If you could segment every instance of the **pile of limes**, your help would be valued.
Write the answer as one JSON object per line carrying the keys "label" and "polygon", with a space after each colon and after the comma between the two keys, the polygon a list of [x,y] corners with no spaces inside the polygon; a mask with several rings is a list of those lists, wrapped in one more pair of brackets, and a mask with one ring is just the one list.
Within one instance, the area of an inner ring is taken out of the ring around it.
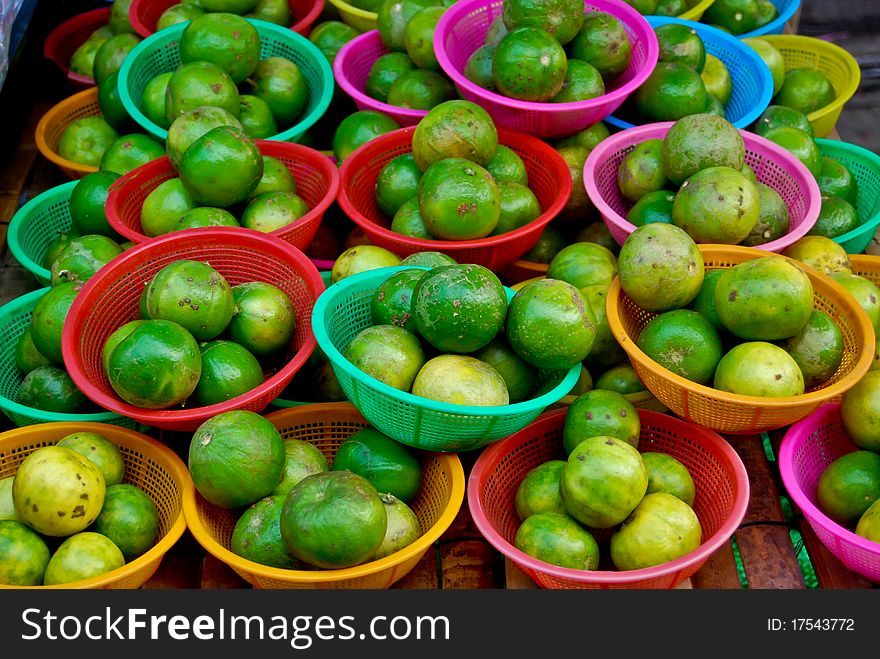
{"label": "pile of limes", "polygon": [[140,298],[139,319],[128,322],[111,334],[103,347],[102,364],[110,384],[119,397],[129,404],[146,409],[166,409],[179,406],[206,406],[230,400],[259,386],[264,380],[264,371],[271,372],[288,358],[297,321],[295,308],[285,292],[270,283],[257,281],[230,286],[225,277],[207,263],[194,260],[179,260],[163,267],[147,283]]}
{"label": "pile of limes", "polygon": [[100,433],[84,431],[68,435],[53,445],[44,446],[33,451],[22,462],[14,475],[0,481],[0,583],[17,586],[57,585],[95,577],[123,566],[152,548],[158,537],[160,521],[156,504],[143,489],[124,482],[125,464],[119,448]]}
{"label": "pile of limes", "polygon": [[773,2],[769,0],[716,0],[704,11],[701,21],[735,35],[743,34],[762,27],[779,17],[779,11]]}
{"label": "pile of limes", "polygon": [[[550,564],[573,569],[595,570],[600,568],[600,553],[607,551],[612,566],[619,570],[641,569],[674,560],[698,548],[702,539],[701,524],[692,507],[697,494],[692,476],[683,463],[667,453],[638,451],[641,425],[637,411],[622,395],[596,389],[577,398],[566,412],[563,448],[567,458],[546,461],[531,469],[516,488],[515,507],[520,522],[513,544],[523,552]],[[609,545],[602,551],[595,536],[598,530],[612,529]]]}
{"label": "pile of limes", "polygon": [[157,30],[161,30],[176,24],[185,22],[195,19],[208,13],[229,13],[270,22],[286,27],[291,25],[294,18],[291,11],[289,2],[284,0],[200,0],[198,2],[186,1],[174,4],[165,9],[157,20]]}
{"label": "pile of limes", "polygon": [[528,183],[528,173],[522,158],[512,149],[498,143],[497,128],[488,113],[475,103],[455,99],[436,106],[420,121],[413,134],[412,151],[395,157],[384,166],[377,177],[375,191],[377,207],[390,221],[391,230],[407,236],[425,239],[466,240],[511,232],[537,219],[544,210]]}
{"label": "pile of limes", "polygon": [[631,58],[632,46],[622,23],[612,15],[598,11],[585,12],[583,3],[576,0],[558,0],[554,2],[538,2],[534,0],[506,0],[503,6],[502,15],[493,22],[486,35],[485,43],[470,56],[463,74],[474,83],[486,89],[514,99],[532,102],[572,102],[593,99],[605,94],[607,84],[611,84],[628,69]]}
{"label": "pile of limes", "polygon": [[292,437],[285,439],[269,421],[253,412],[237,411],[221,414],[203,423],[191,439],[188,462],[196,490],[211,504],[238,511],[229,546],[232,552],[256,563],[284,569],[342,569],[381,558],[412,544],[423,532],[417,515],[409,506],[419,493],[422,483],[421,452],[401,445],[370,427],[357,431],[339,445],[330,468],[327,456],[311,442]]}

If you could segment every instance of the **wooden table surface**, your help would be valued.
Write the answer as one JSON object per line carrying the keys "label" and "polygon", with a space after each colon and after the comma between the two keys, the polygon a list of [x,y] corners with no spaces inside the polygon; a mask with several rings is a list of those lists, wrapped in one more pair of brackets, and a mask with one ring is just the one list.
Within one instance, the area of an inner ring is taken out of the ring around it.
{"label": "wooden table surface", "polygon": [[[787,517],[780,498],[784,493],[776,462],[769,458],[762,438],[758,436],[730,436],[728,440],[742,458],[749,473],[751,488],[750,504],[745,518],[730,542],[723,545],[691,579],[682,584],[682,588],[738,589],[743,587],[734,556],[734,543],[742,561],[748,588],[807,589],[791,536],[792,529],[800,532],[820,588],[869,588],[876,587],[847,569],[824,548],[798,511]],[[446,589],[535,588],[535,584],[484,539],[473,524],[465,502],[455,521],[409,574],[396,584],[394,588]],[[67,180],[57,167],[43,158],[32,141],[36,122],[53,103],[47,99],[34,103],[12,160],[0,169],[0,249],[4,256],[0,270],[0,304],[39,286],[32,276],[18,266],[6,247],[6,230],[10,219],[19,206],[36,195]],[[188,531],[166,555],[158,570],[143,587],[149,589],[174,588],[247,588],[251,587],[227,566],[205,552]],[[460,455],[467,474],[477,455],[468,453]],[[778,432],[769,437],[771,446],[778,448],[782,433]],[[9,420],[4,418],[0,429],[9,428]],[[878,244],[874,241],[869,251],[877,251]]]}

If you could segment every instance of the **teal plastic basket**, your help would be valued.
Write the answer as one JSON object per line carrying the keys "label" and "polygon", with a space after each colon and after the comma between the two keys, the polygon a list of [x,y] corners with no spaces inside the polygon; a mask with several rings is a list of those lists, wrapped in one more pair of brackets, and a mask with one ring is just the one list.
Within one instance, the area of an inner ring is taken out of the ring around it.
{"label": "teal plastic basket", "polygon": [[832,158],[847,167],[856,179],[858,184],[858,197],[856,210],[861,222],[860,226],[833,239],[844,247],[847,253],[854,254],[863,253],[868,246],[880,226],[880,156],[861,146],[832,139],[816,138],[821,155]]}
{"label": "teal plastic basket", "polygon": [[[306,106],[298,122],[268,139],[295,142],[314,124],[323,116],[330,104],[334,89],[334,78],[329,62],[319,49],[306,38],[287,28],[258,19],[248,19],[256,28],[261,41],[261,59],[277,56],[291,60],[298,65],[307,81],[308,95]],[[160,74],[174,71],[180,66],[179,41],[187,21],[159,31],[139,43],[125,59],[120,69],[118,78],[119,94],[126,111],[146,132],[163,141],[167,140],[167,131],[146,117],[140,109],[143,91],[152,78]]]}
{"label": "teal plastic basket", "polygon": [[109,423],[133,429],[139,428],[136,421],[109,411],[90,413],[71,414],[43,411],[17,403],[19,389],[24,377],[15,363],[15,347],[20,337],[30,324],[32,312],[37,302],[50,288],[42,288],[28,293],[12,300],[0,308],[0,408],[17,427],[56,421]]}
{"label": "teal plastic basket", "polygon": [[44,267],[43,262],[48,246],[60,233],[69,231],[72,225],[69,207],[71,194],[78,181],[74,180],[45,191],[27,202],[15,213],[10,222],[7,235],[9,248],[16,260],[33,275],[42,286],[49,286],[51,274],[48,268]]}
{"label": "teal plastic basket", "polygon": [[[581,371],[580,363],[568,370],[545,374],[544,378],[553,377],[553,382],[543,382],[546,393],[529,400],[504,406],[469,406],[448,404],[423,398],[391,387],[361,371],[343,357],[343,352],[358,333],[372,324],[370,305],[375,290],[392,274],[415,266],[395,266],[370,270],[347,277],[329,287],[318,299],[313,309],[312,326],[318,344],[330,361],[340,385],[348,398],[374,427],[399,442],[420,449],[442,452],[463,451],[480,448],[520,430],[533,421],[545,408],[559,400],[575,386]],[[509,301],[516,294],[512,289],[506,288]]]}

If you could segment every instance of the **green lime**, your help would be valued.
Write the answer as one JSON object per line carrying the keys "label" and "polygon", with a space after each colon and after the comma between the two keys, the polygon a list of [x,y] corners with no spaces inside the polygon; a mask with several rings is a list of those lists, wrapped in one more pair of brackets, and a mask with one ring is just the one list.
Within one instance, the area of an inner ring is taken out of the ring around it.
{"label": "green lime", "polygon": [[674,457],[666,453],[649,451],[640,453],[648,472],[648,488],[645,495],[660,492],[664,492],[678,498],[689,506],[693,506],[695,495],[695,485],[692,477],[686,466]]}
{"label": "green lime", "polygon": [[501,202],[499,189],[489,172],[479,165],[463,158],[447,158],[431,165],[424,173],[418,185],[419,209],[426,227],[432,235],[445,240],[464,240],[484,237],[490,234],[500,222]]}
{"label": "green lime", "polygon": [[522,260],[534,263],[549,263],[553,258],[567,243],[565,237],[555,228],[551,226],[546,226],[539,236],[537,241],[532,248],[521,257]]}
{"label": "green lime", "polygon": [[297,323],[296,310],[287,294],[279,288],[266,282],[252,282],[236,285],[232,290],[234,309],[229,325],[229,333],[232,340],[241,345],[258,357],[270,355],[282,351],[290,345]]}
{"label": "green lime", "polygon": [[416,66],[407,54],[402,52],[393,52],[380,55],[372,65],[366,79],[364,91],[368,96],[383,102],[387,102],[388,94],[394,82],[407,73],[416,70]]}
{"label": "green lime", "polygon": [[405,51],[404,36],[406,26],[414,15],[426,8],[441,6],[440,0],[383,0],[376,10],[377,14],[376,24],[382,43],[391,51]]}
{"label": "green lime", "polygon": [[328,460],[324,454],[313,444],[307,441],[288,436],[284,439],[285,459],[285,466],[282,479],[273,491],[273,495],[286,495],[300,481],[307,476],[329,470]]}
{"label": "green lime", "polygon": [[127,561],[137,558],[154,546],[159,535],[160,518],[156,504],[146,492],[135,485],[119,483],[108,486],[101,511],[95,521],[95,531],[109,538],[120,550]]}
{"label": "green lime", "polygon": [[218,107],[237,117],[240,110],[239,93],[234,82],[225,71],[215,64],[205,61],[197,61],[184,64],[176,69],[167,84],[165,99],[165,110],[166,120],[171,124],[179,115],[203,106]]}
{"label": "green lime", "polygon": [[53,363],[59,365],[63,365],[61,342],[62,329],[69,309],[76,295],[82,288],[83,284],[76,282],[66,282],[53,287],[36,302],[31,317],[31,334],[34,345],[38,351]]}
{"label": "green lime", "polygon": [[589,152],[605,139],[610,136],[610,132],[605,124],[601,122],[597,123],[574,134],[556,141],[554,146],[558,150],[570,146],[585,147]]}
{"label": "green lime", "polygon": [[494,55],[496,44],[487,44],[482,46],[472,53],[467,62],[463,73],[466,78],[475,84],[490,91],[494,91],[495,89],[493,70]]}
{"label": "green lime", "polygon": [[619,167],[617,175],[617,183],[621,193],[625,198],[633,202],[637,202],[647,194],[663,190],[667,183],[666,176],[664,172],[662,155],[663,147],[663,140],[657,139],[650,139],[642,142],[626,154]]}
{"label": "green lime", "polygon": [[758,10],[756,0],[717,0],[708,7],[700,21],[726,29],[732,34],[737,35],[754,30],[757,26],[757,16]]}
{"label": "green lime", "polygon": [[717,332],[710,322],[698,312],[685,309],[677,309],[659,314],[647,323],[638,336],[636,344],[648,357],[676,375],[700,384],[706,384],[712,381],[716,367],[723,354],[722,344]]}
{"label": "green lime", "polygon": [[134,133],[123,135],[116,139],[105,151],[100,162],[100,169],[122,175],[153,160],[165,156],[165,145],[150,136],[140,133]]}
{"label": "green lime", "polygon": [[412,315],[414,292],[418,280],[424,275],[424,271],[417,269],[408,269],[393,274],[378,287],[372,298],[370,307],[372,323],[376,325],[396,325],[415,333],[415,321]]}
{"label": "green lime", "polygon": [[424,171],[431,165],[446,158],[466,158],[484,167],[496,153],[498,143],[497,130],[492,119],[485,109],[474,103],[462,100],[450,100],[432,108],[421,120],[414,131],[412,141],[412,152],[420,169]]}
{"label": "green lime", "polygon": [[655,222],[672,223],[672,212],[675,193],[665,190],[660,190],[646,194],[640,198],[627,213],[626,220],[637,227]]}
{"label": "green lime", "polygon": [[23,523],[13,520],[0,520],[0,554],[5,558],[0,564],[0,584],[16,587],[39,586],[43,584],[43,577],[51,556],[49,548],[39,534]]}
{"label": "green lime", "polygon": [[526,186],[528,185],[528,175],[524,162],[514,150],[506,146],[498,144],[495,154],[485,166],[487,171],[491,174],[496,183],[508,182],[517,183]]}
{"label": "green lime", "polygon": [[433,239],[422,218],[419,208],[419,202],[417,197],[413,197],[401,205],[393,217],[390,226],[391,230],[402,235],[418,238],[429,239]]}
{"label": "green lime", "polygon": [[729,70],[723,61],[711,54],[707,54],[704,67],[701,73],[701,77],[708,93],[718,99],[722,106],[726,105],[730,100],[732,93],[732,79]]}
{"label": "green lime", "polygon": [[856,523],[873,502],[880,499],[880,455],[869,451],[857,450],[843,455],[831,462],[820,475],[816,494],[818,507],[833,520],[848,527]]}
{"label": "green lime", "polygon": [[358,30],[338,20],[328,20],[317,24],[309,31],[308,39],[318,47],[332,65],[339,50],[349,41],[359,35]]}
{"label": "green lime", "polygon": [[405,73],[396,79],[391,86],[386,100],[389,105],[406,108],[428,110],[442,103],[451,99],[455,96],[455,90],[452,84],[446,76],[432,70],[416,69]]}
{"label": "green lime", "polygon": [[601,284],[606,286],[610,285],[616,274],[618,267],[617,258],[611,251],[599,244],[590,242],[576,242],[568,245],[557,253],[549,265],[547,273],[547,278],[562,280],[580,289],[588,286]]}
{"label": "green lime", "polygon": [[649,77],[633,94],[634,107],[641,117],[649,121],[674,121],[690,115],[702,113],[707,104],[707,92],[701,76],[692,67],[676,62],[659,62]]}
{"label": "green lime", "polygon": [[809,134],[799,129],[786,126],[778,126],[765,131],[763,136],[787,150],[798,158],[817,179],[821,176],[821,154],[815,141]]}
{"label": "green lime", "polygon": [[224,109],[211,106],[202,106],[186,112],[175,118],[169,127],[166,147],[168,155],[175,170],[179,170],[181,161],[186,150],[198,139],[214,128],[222,126],[231,126],[242,130],[242,125],[237,117]]}
{"label": "green lime", "polygon": [[600,73],[592,64],[574,59],[569,59],[565,76],[562,87],[558,93],[552,98],[553,102],[575,102],[596,98],[605,94],[605,85]]}
{"label": "green lime", "polygon": [[596,388],[576,397],[569,407],[566,415],[563,433],[563,449],[566,455],[570,455],[581,442],[594,436],[609,436],[624,441],[636,449],[639,445],[641,422],[636,409],[622,393],[613,390]]}
{"label": "green lime", "polygon": [[99,433],[88,431],[80,431],[65,436],[56,444],[76,451],[97,465],[104,477],[105,485],[109,486],[121,483],[125,475],[125,463],[121,452],[117,445]]}
{"label": "green lime", "polygon": [[58,156],[82,165],[98,167],[105,150],[120,136],[102,116],[87,116],[76,118],[65,127],[58,140],[57,148]]}
{"label": "green lime", "polygon": [[148,81],[141,95],[140,109],[145,116],[151,121],[166,130],[170,127],[171,123],[167,118],[165,114],[165,97],[168,84],[174,72],[170,71],[155,76]]}
{"label": "green lime", "polygon": [[281,513],[286,497],[286,495],[271,495],[263,498],[250,505],[241,515],[235,523],[230,540],[230,550],[235,554],[258,564],[281,569],[303,569],[301,562],[289,554],[280,532]]}
{"label": "green lime", "polygon": [[348,115],[339,125],[334,133],[333,142],[333,151],[338,164],[346,159],[356,148],[380,135],[399,129],[400,125],[393,119],[385,114],[368,110],[361,110]]}
{"label": "green lime", "polygon": [[440,67],[434,52],[434,33],[438,22],[445,12],[447,7],[428,7],[415,13],[406,24],[404,28],[403,39],[404,48],[415,65],[421,69],[439,71]]}
{"label": "green lime", "polygon": [[504,380],[508,390],[509,402],[513,404],[528,399],[534,387],[537,373],[536,369],[516,354],[505,340],[495,338],[482,348],[474,353],[474,357],[494,368]]}
{"label": "green lime", "polygon": [[783,341],[781,345],[794,359],[802,371],[805,387],[808,390],[820,385],[830,378],[837,370],[842,360],[844,351],[844,341],[840,328],[828,314],[819,310],[813,310],[807,323],[797,334]]}
{"label": "green lime", "polygon": [[[767,41],[758,37],[742,39],[742,41],[756,51],[768,66],[771,72],[773,80],[773,96],[777,95],[782,87],[785,77],[785,63],[781,52],[774,46]],[[760,0],[761,5],[771,3]]]}
{"label": "green lime", "polygon": [[180,3],[172,5],[163,11],[157,20],[156,27],[157,31],[181,23],[185,23],[205,14],[205,11],[197,5]]}
{"label": "green lime", "polygon": [[622,23],[612,15],[601,11],[589,11],[584,16],[583,25],[570,44],[570,51],[573,58],[588,62],[597,68],[606,82],[612,81],[626,71],[630,64],[632,47]]}
{"label": "green lime", "polygon": [[129,132],[134,128],[133,120],[123,104],[119,94],[118,81],[118,72],[112,72],[98,87],[98,104],[102,115],[106,121],[120,133]]}
{"label": "green lime", "polygon": [[659,61],[681,63],[694,69],[699,73],[703,72],[707,57],[704,44],[694,28],[676,23],[669,23],[655,27],[654,29],[659,45]]}
{"label": "green lime", "polygon": [[861,223],[855,208],[846,200],[836,195],[823,194],[821,198],[821,206],[819,215],[813,227],[809,230],[808,235],[818,235],[833,238],[843,235],[859,227]]}
{"label": "green lime", "polygon": [[758,194],[759,206],[760,210],[758,220],[751,232],[740,244],[747,246],[757,246],[780,238],[788,232],[790,227],[790,219],[787,205],[776,190],[762,183],[756,183]]}
{"label": "green lime", "polygon": [[797,110],[805,114],[809,114],[826,106],[834,101],[836,97],[836,93],[829,79],[819,71],[807,68],[795,68],[787,70],[782,87],[772,100],[776,104],[786,106]]}
{"label": "green lime", "polygon": [[174,230],[180,230],[194,228],[222,226],[230,226],[232,227],[241,226],[234,216],[226,210],[212,207],[198,207],[189,210],[181,214]]}
{"label": "green lime", "polygon": [[105,211],[105,206],[110,187],[120,176],[115,172],[99,170],[85,175],[76,184],[71,192],[70,201],[70,214],[72,222],[78,232],[83,235],[96,234],[107,236],[115,240],[119,237],[116,231],[110,227]]}
{"label": "green lime", "polygon": [[514,546],[524,553],[548,564],[571,569],[588,570],[597,570],[599,562],[599,546],[592,534],[569,515],[556,512],[542,512],[530,516],[518,527],[514,539]]}
{"label": "green lime", "polygon": [[672,215],[674,225],[685,230],[697,243],[737,244],[750,234],[758,220],[760,209],[757,187],[738,171],[729,167],[709,167],[694,174],[685,181],[675,196]]}
{"label": "green lime", "polygon": [[93,73],[96,85],[100,85],[113,73],[118,72],[121,67],[122,63],[134,47],[142,41],[141,37],[135,34],[125,33],[116,34],[101,45],[96,52],[93,64]]}
{"label": "green lime", "polygon": [[548,460],[530,469],[518,485],[515,497],[515,506],[518,518],[523,521],[534,514],[549,512],[566,513],[564,505],[559,490],[562,471],[566,462],[562,460]]}
{"label": "green lime", "polygon": [[617,392],[624,395],[637,393],[645,391],[646,387],[641,381],[630,363],[622,363],[603,372],[599,377],[595,379],[594,385],[595,389],[605,389]]}
{"label": "green lime", "polygon": [[146,236],[153,237],[165,234],[178,228],[178,221],[183,214],[196,207],[196,204],[180,178],[175,177],[162,182],[147,195],[142,206],[140,216],[141,227]]}
{"label": "green lime", "polygon": [[334,457],[332,469],[336,471],[347,470],[364,478],[372,484],[379,493],[389,493],[405,502],[411,502],[419,490],[422,476],[420,464],[413,450],[370,428],[364,428],[356,432],[340,445]]}
{"label": "green lime", "polygon": [[240,107],[239,120],[242,128],[248,136],[254,139],[268,139],[279,133],[274,116],[270,107],[264,100],[256,96],[244,94],[240,96]]}
{"label": "green lime", "polygon": [[227,401],[248,392],[263,383],[263,372],[259,362],[245,347],[231,341],[215,340],[201,346],[202,372],[193,394],[196,405],[205,406]]}
{"label": "green lime", "polygon": [[266,233],[278,230],[295,222],[309,212],[309,208],[305,201],[294,192],[266,192],[250,199],[241,214],[240,220],[241,226]]}
{"label": "green lime", "polygon": [[54,366],[40,366],[27,374],[22,381],[18,391],[17,402],[22,405],[31,408],[49,412],[72,414],[80,412],[87,402],[86,398],[77,387],[67,372]]}
{"label": "green lime", "polygon": [[571,41],[582,27],[584,20],[584,6],[577,0],[506,0],[502,9],[502,19],[507,29],[512,30],[523,27],[530,27],[539,29],[547,32],[563,45]]}
{"label": "green lime", "polygon": [[559,42],[546,31],[530,27],[522,27],[510,31],[498,44],[493,55],[493,76],[496,90],[503,95],[520,100],[536,102],[550,101],[559,93],[565,80],[567,69],[567,60],[565,52]]}
{"label": "green lime", "polygon": [[192,62],[209,61],[218,66],[229,75],[236,85],[245,81],[255,70],[260,60],[261,40],[256,28],[246,18],[228,13],[206,13],[191,20],[184,29],[180,37],[179,48],[180,63],[185,64]]}
{"label": "green lime", "polygon": [[229,126],[221,126],[212,129],[199,138],[186,149],[179,167],[179,177],[195,202],[202,205],[226,208],[247,199],[259,183],[263,174],[263,159],[258,147],[242,130]]}
{"label": "green lime", "polygon": [[814,137],[814,130],[806,115],[798,110],[780,105],[770,105],[767,108],[753,125],[752,129],[757,135],[766,136],[767,131],[772,128],[785,126],[799,129],[807,133],[810,137]]}
{"label": "green lime", "polygon": [[297,192],[297,186],[292,174],[285,163],[278,159],[265,155],[262,157],[263,163],[263,174],[257,186],[251,193],[249,199],[267,192],[273,192],[277,191],[286,192]]}
{"label": "green lime", "polygon": [[23,331],[16,343],[15,350],[15,363],[17,368],[25,375],[37,367],[50,365],[50,361],[38,351],[33,342],[31,334],[32,329],[29,325]]}
{"label": "green lime", "polygon": [[287,128],[295,123],[305,108],[309,97],[309,89],[307,80],[297,62],[278,56],[272,56],[260,61],[253,73],[248,79],[251,94],[260,98],[268,104],[279,128]]}
{"label": "green lime", "polygon": [[821,160],[821,174],[818,178],[819,189],[824,195],[837,195],[856,207],[858,203],[858,180],[846,165],[828,156],[823,156]]}
{"label": "green lime", "polygon": [[503,182],[498,184],[501,203],[499,221],[491,235],[497,235],[513,231],[526,225],[538,218],[542,211],[539,201],[532,191],[527,186],[511,182]]}

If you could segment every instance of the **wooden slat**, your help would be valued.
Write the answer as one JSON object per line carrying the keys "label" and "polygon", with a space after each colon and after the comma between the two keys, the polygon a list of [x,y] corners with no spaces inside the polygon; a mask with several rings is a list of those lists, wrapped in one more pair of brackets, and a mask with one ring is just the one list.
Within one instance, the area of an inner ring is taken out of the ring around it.
{"label": "wooden slat", "polygon": [[425,589],[432,590],[438,588],[438,578],[439,558],[436,544],[429,547],[420,560],[407,575],[395,583],[392,587],[396,589]]}
{"label": "wooden slat", "polygon": [[693,587],[697,589],[740,589],[741,585],[731,543],[727,542],[712,554],[699,571],[692,576]]}
{"label": "wooden slat", "polygon": [[251,588],[250,584],[240,577],[226,564],[220,561],[210,554],[205,554],[202,565],[200,585],[201,589],[244,589]]}
{"label": "wooden slat", "polygon": [[505,558],[504,564],[505,572],[505,585],[506,589],[538,589],[538,585],[509,559]]}

